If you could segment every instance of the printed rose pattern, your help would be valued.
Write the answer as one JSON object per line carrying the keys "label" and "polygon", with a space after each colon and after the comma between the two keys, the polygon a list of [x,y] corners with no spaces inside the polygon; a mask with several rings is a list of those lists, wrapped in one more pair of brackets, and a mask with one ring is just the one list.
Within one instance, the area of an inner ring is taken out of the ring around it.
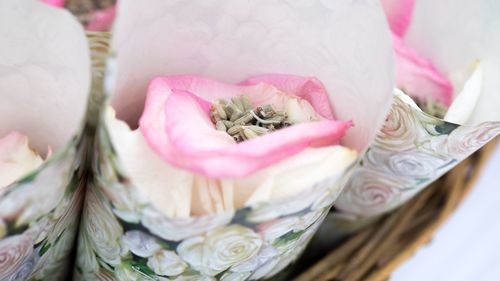
{"label": "printed rose pattern", "polygon": [[95,156],[98,160],[95,182],[87,190],[79,238],[76,268],[74,273],[77,280],[253,280],[269,278],[277,274],[297,259],[328,212],[339,192],[342,181],[327,180],[292,198],[270,203],[262,203],[218,215],[210,215],[185,219],[170,219],[159,212],[139,193],[126,177],[114,152],[105,128],[100,128],[98,134],[99,140]]}
{"label": "printed rose pattern", "polygon": [[74,246],[83,196],[83,187],[78,179],[76,171],[80,162],[76,156],[76,143],[72,142],[65,151],[53,157],[39,169],[10,186],[0,191],[0,280],[66,280],[71,260],[71,254]]}
{"label": "printed rose pattern", "polygon": [[486,122],[475,126],[457,125],[426,114],[407,102],[408,97],[398,93],[384,125],[374,142],[366,153],[335,204],[339,213],[351,215],[341,217],[359,217],[364,218],[376,216],[388,212],[401,205],[432,182],[484,145],[500,133],[500,122]]}

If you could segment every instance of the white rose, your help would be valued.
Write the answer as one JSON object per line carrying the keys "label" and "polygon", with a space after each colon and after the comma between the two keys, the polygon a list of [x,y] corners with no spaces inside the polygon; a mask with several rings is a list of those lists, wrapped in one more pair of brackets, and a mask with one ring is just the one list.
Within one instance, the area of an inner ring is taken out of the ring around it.
{"label": "white rose", "polygon": [[[275,258],[280,254],[278,250],[268,243],[267,245],[262,247],[258,254],[250,259],[232,267],[231,268],[231,272],[251,273],[255,271],[265,272],[266,273],[271,270],[274,264]],[[266,272],[265,268],[270,268]]]}
{"label": "white rose", "polygon": [[408,152],[394,153],[388,160],[389,167],[394,175],[406,178],[410,178],[420,180],[424,179],[431,180],[436,179],[438,170],[451,161],[436,155],[432,155],[419,151],[410,151]]}
{"label": "white rose", "polygon": [[287,247],[285,251],[280,255],[275,257],[272,261],[267,263],[274,265],[272,267],[268,266],[264,266],[255,271],[249,278],[253,280],[262,278],[266,279],[271,277],[275,275],[280,272],[299,258],[303,252],[319,226],[322,221],[318,221],[312,226],[303,233],[298,239],[293,242],[293,246]]}
{"label": "white rose", "polygon": [[33,238],[28,235],[21,234],[8,237],[4,239],[0,240],[0,280],[13,280],[9,278],[11,278],[23,265],[29,259],[33,252]]}
{"label": "white rose", "polygon": [[492,139],[500,133],[500,122],[484,122],[477,126],[461,126],[454,130],[449,134],[447,145],[448,152],[455,158],[462,159],[468,156],[483,146]]}
{"label": "white rose", "polygon": [[183,218],[174,218],[176,219],[169,218],[152,208],[146,208],[142,210],[142,224],[154,234],[164,239],[172,241],[180,241],[190,237],[202,234],[212,229],[228,224],[233,217],[233,213],[229,212],[220,214],[197,217]]}
{"label": "white rose", "polygon": [[257,254],[262,244],[262,238],[251,229],[238,225],[232,225],[209,231],[206,235],[192,238],[185,240],[178,246],[177,250],[180,256],[194,268],[203,274],[213,276],[229,268],[245,261]]}
{"label": "white rose", "polygon": [[152,256],[148,258],[147,264],[156,274],[160,275],[169,276],[173,276],[181,274],[187,267],[186,263],[179,258],[175,252],[171,251],[164,250],[160,250]]}
{"label": "white rose", "polygon": [[372,169],[360,167],[356,169],[343,192],[335,203],[336,208],[340,210],[345,210],[346,212],[362,216],[371,216],[380,214],[400,205],[403,199],[402,195],[404,190],[412,187],[412,183],[402,178],[394,176],[389,177],[386,173]]}
{"label": "white rose", "polygon": [[135,230],[131,231],[127,231],[122,238],[122,244],[127,248],[133,253],[138,256],[146,258],[152,256],[153,254],[161,249],[161,247],[154,237],[140,231]]}
{"label": "white rose", "polygon": [[395,96],[391,109],[382,127],[378,133],[374,142],[388,150],[395,151],[400,151],[413,148],[415,147],[415,143],[419,138],[420,131],[422,131],[421,126],[417,119],[413,113],[416,109],[403,98],[400,97],[405,94],[400,94]]}
{"label": "white rose", "polygon": [[377,146],[373,146],[366,154],[365,160],[367,161],[366,165],[368,169],[378,169],[386,171],[386,177],[390,177],[394,176],[418,181],[425,180],[434,180],[439,174],[440,169],[454,160],[440,155],[426,152],[415,149],[411,150],[396,152],[386,150]]}
{"label": "white rose", "polygon": [[244,281],[248,279],[248,278],[251,274],[251,272],[235,272],[229,271],[225,273],[224,273],[220,279],[222,281]]}
{"label": "white rose", "polygon": [[148,280],[149,278],[148,279],[140,273],[134,270],[130,265],[126,264],[121,264],[114,268],[115,272],[115,276],[117,280],[124,281],[139,281]]}
{"label": "white rose", "polygon": [[305,192],[302,192],[294,196],[280,200],[277,200],[271,203],[264,203],[252,205],[252,211],[247,215],[247,220],[256,223],[266,222],[281,217],[301,212],[310,208],[319,209],[326,207],[325,203],[333,203],[331,199],[336,198],[338,193],[336,189],[341,190],[338,185],[341,181],[337,176],[334,181],[328,180],[318,183],[313,187]]}
{"label": "white rose", "polygon": [[123,184],[116,181],[111,181],[102,184],[107,188],[103,188],[103,192],[106,196],[113,204],[113,210],[116,215],[125,221],[132,223],[136,223],[140,222],[140,218],[141,216],[140,211],[142,207],[148,203],[147,198],[133,186]]}
{"label": "white rose", "polygon": [[87,189],[87,194],[85,202],[85,207],[82,220],[83,232],[87,237],[88,246],[105,262],[112,265],[116,265],[120,263],[120,255],[121,249],[120,244],[123,231],[122,227],[116,219],[110,207],[107,203],[104,198],[100,198],[96,191],[94,186]]}
{"label": "white rose", "polygon": [[271,242],[280,237],[288,233],[301,231],[307,228],[313,223],[319,219],[324,211],[320,210],[318,211],[311,211],[301,216],[292,216],[281,218],[266,222],[262,223],[257,226],[258,232],[265,240]]}

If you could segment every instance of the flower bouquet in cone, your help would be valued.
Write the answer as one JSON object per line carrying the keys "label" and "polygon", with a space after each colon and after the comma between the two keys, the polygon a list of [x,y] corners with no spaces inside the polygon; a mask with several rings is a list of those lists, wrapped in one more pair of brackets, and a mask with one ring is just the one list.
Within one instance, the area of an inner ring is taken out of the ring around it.
{"label": "flower bouquet in cone", "polygon": [[71,271],[69,267],[76,238],[84,192],[87,142],[83,130],[84,116],[89,86],[90,65],[88,58],[89,51],[83,29],[67,12],[59,11],[33,1],[0,1],[0,8],[0,83],[1,100],[0,109],[0,280],[64,280]]}
{"label": "flower bouquet in cone", "polygon": [[[323,233],[332,242],[334,236],[347,233],[396,208],[500,133],[499,98],[500,22],[495,12],[500,7],[491,0],[467,1],[455,6],[449,1],[361,1],[313,0],[193,1],[122,0],[116,8],[114,1],[62,1],[2,0],[0,8],[0,32],[0,89],[2,93],[0,128],[0,280],[64,280],[72,270],[75,280],[253,280],[273,278],[297,259],[327,216]],[[87,33],[63,7],[75,12],[87,30],[105,30],[112,25],[112,33]],[[452,11],[465,27],[443,19]],[[75,267],[70,269],[71,251],[76,249]]]}
{"label": "flower bouquet in cone", "polygon": [[442,175],[497,136],[500,132],[500,34],[499,5],[493,1],[462,1],[458,4],[452,1],[433,2],[424,0],[388,1],[382,3],[392,31],[397,73],[397,89],[392,107],[381,130],[355,170],[344,191],[336,202],[336,210],[323,230],[324,240],[355,230],[384,214],[402,205]]}
{"label": "flower bouquet in cone", "polygon": [[[87,191],[80,234],[75,275],[81,280],[253,280],[273,277],[297,259],[337,198],[358,157],[371,142],[391,103],[392,89],[392,53],[382,8],[373,1],[346,3],[339,1],[210,1],[173,2],[155,1],[120,1],[113,31],[113,47],[106,77],[110,103],[103,105],[96,141],[94,181]],[[361,108],[366,101],[379,105],[368,109]]]}

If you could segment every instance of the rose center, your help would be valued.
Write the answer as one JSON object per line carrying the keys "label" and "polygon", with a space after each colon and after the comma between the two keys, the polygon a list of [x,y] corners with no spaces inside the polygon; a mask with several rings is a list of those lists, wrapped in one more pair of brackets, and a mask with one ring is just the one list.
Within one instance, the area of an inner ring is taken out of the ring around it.
{"label": "rose center", "polygon": [[223,131],[233,137],[236,142],[240,142],[260,136],[268,133],[292,125],[288,120],[287,112],[281,111],[276,111],[271,104],[254,107],[247,96],[234,97],[229,100],[219,99],[211,106],[211,119],[217,130]]}

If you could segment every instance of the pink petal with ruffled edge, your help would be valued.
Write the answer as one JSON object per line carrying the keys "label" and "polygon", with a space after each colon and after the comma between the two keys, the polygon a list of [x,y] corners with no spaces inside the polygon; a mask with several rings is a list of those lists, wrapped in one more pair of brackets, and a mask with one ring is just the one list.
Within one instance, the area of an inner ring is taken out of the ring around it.
{"label": "pink petal with ruffled edge", "polygon": [[111,26],[113,22],[115,16],[116,10],[116,5],[111,6],[105,9],[96,11],[91,14],[91,18],[90,21],[86,27],[86,30],[93,31],[104,31],[108,30]]}
{"label": "pink petal with ruffled edge", "polygon": [[405,35],[411,22],[414,8],[415,0],[382,0],[382,5],[392,31],[396,35],[402,37]]}
{"label": "pink petal with ruffled edge", "polygon": [[43,3],[56,7],[63,7],[64,5],[64,0],[42,0]]}
{"label": "pink petal with ruffled edge", "polygon": [[452,101],[453,87],[450,81],[442,74],[436,68],[429,60],[419,55],[416,51],[405,44],[401,39],[394,37],[394,44],[393,44],[395,53],[397,74],[397,86],[411,96],[420,98],[425,101],[429,97],[442,103],[449,107]]}
{"label": "pink petal with ruffled edge", "polygon": [[310,78],[290,75],[276,74],[270,74],[268,75],[261,75],[250,78],[240,83],[239,85],[256,85],[260,83],[265,83],[273,86],[287,93],[292,93],[296,96],[306,100],[313,106],[316,112],[325,118],[330,119],[334,119],[332,108],[324,85],[317,79],[313,77]]}
{"label": "pink petal with ruffled edge", "polygon": [[431,61],[420,55],[417,51],[406,45],[403,39],[411,23],[415,4],[415,0],[383,0],[382,4],[389,22],[390,27],[393,33],[393,47],[395,52],[397,79],[397,86],[411,96],[424,100],[431,98],[448,106],[452,103],[453,87],[450,81],[435,67]]}
{"label": "pink petal with ruffled edge", "polygon": [[[293,155],[311,146],[321,146],[337,144],[352,123],[336,121],[329,118],[315,122],[298,124],[245,142],[237,143],[228,135],[215,129],[209,118],[208,111],[211,103],[219,98],[226,98],[246,94],[254,104],[263,103],[271,98],[270,91],[277,91],[275,87],[261,83],[253,85],[241,86],[226,84],[197,76],[174,76],[155,79],[150,85],[143,115],[140,121],[140,128],[150,146],[168,163],[212,178],[228,178],[243,177]],[[277,81],[289,81],[281,86],[283,90],[286,84],[294,86],[286,89],[301,90],[286,93],[300,97],[302,96],[316,103],[325,99],[326,90],[317,88],[322,85],[316,79],[312,85],[306,86],[313,80],[295,76],[271,75],[270,77],[260,76],[257,82],[279,78]],[[332,116],[322,105],[320,109],[322,115]],[[309,93],[306,89],[313,89],[315,94]],[[253,83],[250,79],[243,83]],[[301,87],[299,81],[305,82]]]}

